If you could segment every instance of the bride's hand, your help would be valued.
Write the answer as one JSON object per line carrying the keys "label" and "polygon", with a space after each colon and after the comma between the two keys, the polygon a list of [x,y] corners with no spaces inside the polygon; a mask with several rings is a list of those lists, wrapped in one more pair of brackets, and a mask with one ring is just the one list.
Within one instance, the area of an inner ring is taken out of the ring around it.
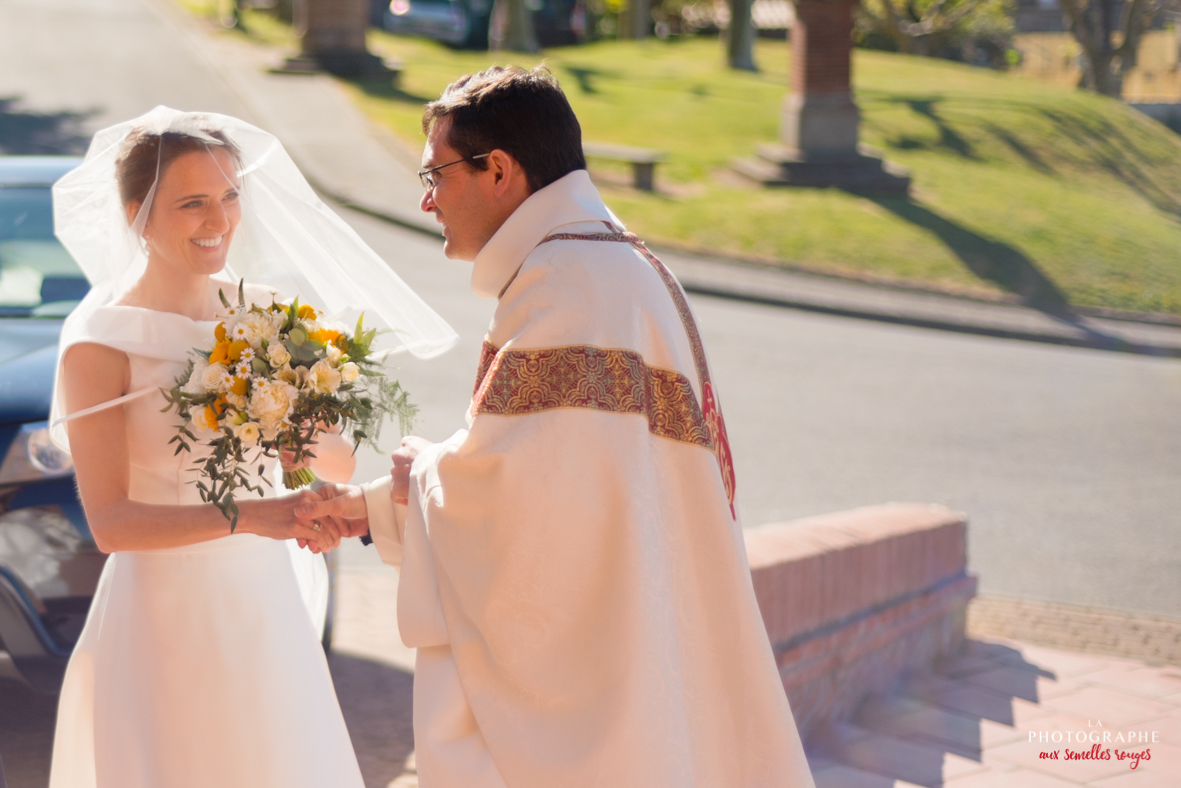
{"label": "bride's hand", "polygon": [[334,483],[327,483],[320,486],[314,493],[314,498],[296,508],[295,514],[303,523],[316,522],[323,524],[331,524],[342,537],[361,536],[369,532],[367,508],[363,492],[360,487]]}
{"label": "bride's hand", "polygon": [[335,522],[330,518],[313,521],[301,521],[295,517],[294,511],[296,507],[320,498],[310,491],[303,491],[295,495],[261,500],[245,501],[239,504],[239,518],[237,530],[279,540],[298,539],[302,547],[305,543],[314,553],[328,552],[340,543],[341,534]]}

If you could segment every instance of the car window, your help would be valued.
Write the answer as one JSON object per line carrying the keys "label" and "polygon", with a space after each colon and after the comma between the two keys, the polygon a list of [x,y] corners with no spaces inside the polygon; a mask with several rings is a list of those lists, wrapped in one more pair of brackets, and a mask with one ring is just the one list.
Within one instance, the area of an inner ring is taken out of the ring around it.
{"label": "car window", "polygon": [[89,285],[80,269],[53,233],[52,196],[49,187],[0,187],[0,316],[39,316],[54,317],[66,315],[88,291]]}

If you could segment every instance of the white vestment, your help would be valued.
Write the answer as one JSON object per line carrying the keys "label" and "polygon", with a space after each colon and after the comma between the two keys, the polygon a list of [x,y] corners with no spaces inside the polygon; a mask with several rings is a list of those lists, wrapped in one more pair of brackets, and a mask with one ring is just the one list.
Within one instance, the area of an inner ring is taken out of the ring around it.
{"label": "white vestment", "polygon": [[414,701],[416,756],[422,788],[580,788],[765,786],[810,788],[814,785],[753,592],[741,528],[732,508],[733,478],[723,429],[691,313],[676,280],[641,248],[606,208],[585,171],[579,169],[531,196],[508,219],[475,260],[472,288],[481,296],[500,298],[484,347],[467,429],[423,452],[413,464],[409,507],[391,504],[389,478],[365,486],[372,536],[384,561],[399,568],[398,622],[405,645],[418,648]]}

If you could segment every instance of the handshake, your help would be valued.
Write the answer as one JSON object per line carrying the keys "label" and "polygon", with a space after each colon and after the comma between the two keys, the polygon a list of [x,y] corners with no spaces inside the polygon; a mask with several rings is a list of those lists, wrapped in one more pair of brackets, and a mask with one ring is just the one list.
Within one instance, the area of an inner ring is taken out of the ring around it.
{"label": "handshake", "polygon": [[[363,536],[369,533],[368,511],[362,487],[354,485],[335,483],[325,483],[313,491],[302,493],[294,510],[294,515],[299,524],[317,533],[315,538],[296,538],[300,547],[306,547],[314,553],[326,553],[337,546],[342,538]],[[408,499],[410,470],[414,460],[424,447],[431,445],[428,441],[414,436],[403,437],[400,448],[391,455],[393,484],[391,496],[395,503],[406,503]]]}

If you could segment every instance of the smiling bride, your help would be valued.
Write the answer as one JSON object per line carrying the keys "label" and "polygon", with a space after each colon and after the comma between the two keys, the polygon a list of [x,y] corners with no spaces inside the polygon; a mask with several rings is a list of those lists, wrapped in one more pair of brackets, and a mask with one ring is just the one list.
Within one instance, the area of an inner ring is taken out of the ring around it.
{"label": "smiling bride", "polygon": [[[313,193],[274,137],[233,118],[160,109],[97,134],[85,162],[55,186],[56,231],[94,286],[64,325],[53,404],[53,439],[73,456],[81,499],[97,546],[110,554],[60,693],[50,784],[52,788],[361,787],[362,780],[320,642],[328,584],[323,557],[295,547],[298,538],[320,553],[339,544],[340,534],[329,519],[318,529],[295,521],[292,508],[310,492],[278,498],[272,485],[262,499],[242,501],[236,531],[214,505],[202,502],[190,468],[206,445],[173,455],[177,415],[162,411],[163,394],[188,362],[190,351],[214,334],[221,290],[235,293],[241,276],[247,301],[264,304],[298,295],[339,311],[366,305],[366,322],[397,328],[394,347],[428,357],[452,345],[454,333]],[[347,481],[353,470],[352,448],[341,435],[325,434],[316,449],[315,474],[326,480]],[[273,477],[273,458],[259,472]]]}

